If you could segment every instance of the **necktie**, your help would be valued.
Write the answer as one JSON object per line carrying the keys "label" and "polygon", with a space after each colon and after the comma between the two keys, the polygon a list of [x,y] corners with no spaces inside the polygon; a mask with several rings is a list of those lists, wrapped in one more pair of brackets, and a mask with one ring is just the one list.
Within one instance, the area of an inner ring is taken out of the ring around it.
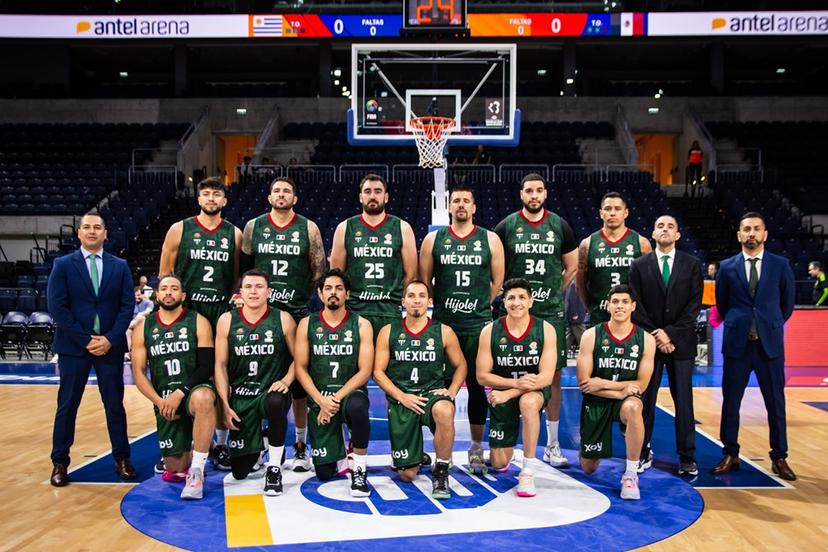
{"label": "necktie", "polygon": [[759,278],[758,273],[757,266],[758,258],[753,258],[749,259],[750,265],[751,263],[749,275],[749,287],[752,296],[755,296],[758,285]]}
{"label": "necktie", "polygon": [[[92,254],[88,256],[90,276],[92,283],[93,289],[96,295],[98,294],[99,286],[99,277],[96,259],[97,259],[97,254]],[[100,334],[100,322],[98,314],[96,313],[93,325],[93,330],[95,334]]]}
{"label": "necktie", "polygon": [[662,278],[664,283],[665,289],[668,285],[669,280],[670,276],[669,256],[665,255],[662,258]]}
{"label": "necktie", "polygon": [[[751,263],[748,282],[751,295],[755,297],[758,286],[759,277],[757,267],[758,258],[754,258],[747,260]],[[754,316],[751,326],[749,335],[750,339],[756,339],[758,336],[756,321]]]}

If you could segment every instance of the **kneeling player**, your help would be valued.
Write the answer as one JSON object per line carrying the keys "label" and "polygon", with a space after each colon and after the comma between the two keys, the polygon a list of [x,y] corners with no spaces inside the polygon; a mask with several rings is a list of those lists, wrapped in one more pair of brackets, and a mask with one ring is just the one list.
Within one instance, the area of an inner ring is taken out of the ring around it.
{"label": "kneeling player", "polygon": [[298,325],[294,358],[296,377],[310,397],[309,427],[313,461],[317,477],[326,482],[336,474],[337,461],[346,457],[341,424],[346,423],[350,431],[354,450],[350,492],[351,496],[360,497],[368,496],[370,492],[367,481],[367,450],[370,431],[369,404],[366,385],[373,368],[373,336],[370,323],[365,319],[347,310],[346,305],[350,290],[350,281],[347,274],[338,269],[331,269],[324,273],[318,284],[318,295],[324,306],[323,310],[301,320]]}
{"label": "kneeling player", "polygon": [[518,478],[517,496],[535,497],[534,470],[540,461],[535,458],[540,429],[540,415],[551,395],[550,387],[555,375],[557,355],[556,333],[552,325],[529,313],[533,300],[529,282],[521,278],[513,278],[504,283],[502,295],[507,314],[484,328],[481,333],[477,359],[477,376],[480,383],[493,389],[488,396],[490,419],[489,441],[492,467],[503,472],[510,462],[523,418],[523,466]]}
{"label": "kneeling player", "polygon": [[626,445],[626,468],[621,481],[621,499],[640,499],[637,466],[644,435],[642,394],[646,389],[652,373],[655,347],[655,339],[630,321],[636,306],[629,285],[615,285],[608,293],[609,321],[590,328],[582,336],[577,364],[577,377],[583,397],[580,419],[581,444],[580,453],[580,464],[585,473],[590,474],[596,470],[601,458],[612,457],[612,425],[615,420],[620,422]]}
{"label": "kneeling player", "polygon": [[294,378],[292,358],[295,323],[289,314],[267,305],[270,290],[267,275],[257,269],[251,269],[242,276],[240,291],[243,307],[221,315],[217,327],[215,373],[215,383],[222,405],[226,423],[230,431],[231,466],[233,477],[238,480],[245,478],[254,468],[264,447],[261,420],[268,419],[269,456],[265,478],[264,493],[269,496],[279,496],[283,490],[281,468],[288,413],[291,403],[289,387]]}
{"label": "kneeling player", "polygon": [[[379,330],[374,369],[374,380],[387,394],[389,431],[394,465],[403,481],[410,482],[417,477],[423,453],[423,442],[421,426],[428,426],[434,436],[436,459],[432,472],[433,485],[432,497],[436,499],[449,499],[448,473],[454,438],[454,399],[466,377],[467,367],[456,335],[449,327],[428,318],[429,287],[421,281],[413,279],[405,288],[402,303],[406,311],[405,318],[395,321]],[[443,367],[446,360],[454,367],[454,374],[447,390],[443,377]]]}
{"label": "kneeling player", "polygon": [[[162,278],[159,284],[157,294],[160,310],[139,322],[133,333],[132,366],[136,387],[154,404],[159,441],[165,467],[163,478],[167,481],[180,481],[189,467],[181,497],[185,499],[199,499],[203,497],[204,470],[216,421],[216,396],[209,381],[213,371],[213,337],[209,321],[201,315],[183,308],[182,303],[186,296],[179,277],[170,275]],[[150,378],[145,374],[148,365]]]}

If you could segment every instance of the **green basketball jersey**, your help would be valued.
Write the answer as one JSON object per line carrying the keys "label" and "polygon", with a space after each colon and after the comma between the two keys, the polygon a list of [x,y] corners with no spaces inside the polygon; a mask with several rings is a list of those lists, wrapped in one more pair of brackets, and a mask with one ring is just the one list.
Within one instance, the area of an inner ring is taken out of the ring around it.
{"label": "green basketball jersey", "polygon": [[448,226],[437,231],[432,249],[434,282],[433,318],[447,324],[459,334],[468,334],[479,333],[480,329],[491,319],[490,299],[491,281],[491,253],[486,229],[475,226],[472,232],[464,238],[459,238]]}
{"label": "green basketball jersey", "polygon": [[235,226],[223,219],[219,225],[211,231],[201,225],[195,217],[182,220],[182,234],[175,266],[175,273],[180,277],[189,301],[211,303],[228,301],[232,291],[236,284],[233,280],[235,249]]}
{"label": "green basketball jersey", "polygon": [[592,376],[613,381],[632,381],[638,378],[638,363],[643,354],[645,341],[644,331],[638,325],[633,325],[633,329],[629,335],[620,340],[615,337],[609,332],[607,322],[595,326],[595,341],[593,355],[593,365]]}
{"label": "green basketball jersey", "polygon": [[348,307],[358,314],[394,315],[399,313],[403,290],[403,280],[401,219],[386,213],[386,218],[378,225],[374,227],[367,225],[361,215],[347,219],[344,243],[347,253],[347,271],[352,283],[352,287]]}
{"label": "green basketball jersey", "polygon": [[269,304],[297,315],[304,315],[307,311],[309,298],[310,280],[312,276],[309,261],[310,242],[308,235],[308,219],[295,213],[292,220],[284,227],[277,226],[268,212],[254,219],[252,237],[252,249],[255,267],[269,275],[270,296],[268,300]]}
{"label": "green basketball jersey", "polygon": [[532,286],[533,305],[530,313],[551,322],[564,320],[564,305],[562,285],[562,248],[563,232],[561,217],[545,209],[543,218],[537,222],[532,222],[526,219],[522,210],[505,217],[505,230],[506,242],[504,246],[506,270],[504,278],[526,278]]}
{"label": "green basketball jersey", "polygon": [[639,236],[638,232],[628,229],[618,241],[612,242],[606,237],[602,229],[590,236],[587,262],[588,268],[586,285],[588,294],[591,323],[593,325],[608,321],[610,317],[607,308],[607,294],[612,287],[619,284],[627,284],[630,267],[633,260],[641,255]]}
{"label": "green basketball jersey", "polygon": [[240,308],[232,310],[228,339],[229,356],[228,363],[228,375],[233,396],[254,398],[266,392],[272,383],[283,377],[287,372],[291,360],[284,337],[281,321],[281,310],[269,306],[267,311],[258,322],[252,322],[245,319]]}
{"label": "green basketball jersey", "polygon": [[359,316],[348,311],[344,320],[336,327],[330,325],[325,321],[320,312],[311,314],[308,320],[308,338],[310,357],[307,371],[319,391],[323,394],[333,394],[343,386],[352,376],[358,372],[358,362],[360,342],[359,325]]}
{"label": "green basketball jersey", "polygon": [[391,323],[389,337],[389,351],[390,355],[387,374],[393,383],[404,392],[422,395],[432,390],[445,387],[443,366],[446,361],[442,338],[442,323],[429,320],[428,325],[417,334],[410,333],[402,318]]}
{"label": "green basketball jersey", "polygon": [[181,315],[169,325],[162,323],[157,312],[145,317],[144,336],[150,379],[155,390],[161,397],[165,397],[185,383],[197,367],[197,348],[198,344],[197,327],[197,312],[183,309]]}
{"label": "green basketball jersey", "polygon": [[493,360],[493,373],[501,377],[517,379],[528,373],[539,374],[539,365],[544,343],[544,329],[543,320],[530,314],[530,323],[522,336],[513,336],[509,331],[506,325],[506,315],[493,322],[490,343]]}

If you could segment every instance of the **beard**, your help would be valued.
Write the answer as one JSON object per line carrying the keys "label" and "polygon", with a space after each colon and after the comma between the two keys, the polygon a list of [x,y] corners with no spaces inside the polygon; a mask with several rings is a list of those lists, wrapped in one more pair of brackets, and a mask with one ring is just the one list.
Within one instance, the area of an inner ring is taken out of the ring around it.
{"label": "beard", "polygon": [[385,205],[377,203],[371,203],[363,205],[364,212],[370,215],[377,215],[383,213]]}
{"label": "beard", "polygon": [[163,302],[159,302],[159,304],[160,308],[166,311],[172,311],[177,309],[178,307],[182,305],[183,301],[183,300],[180,299],[170,304],[167,304]]}
{"label": "beard", "polygon": [[328,310],[335,311],[342,307],[342,305],[340,302],[336,302],[332,301],[329,300],[327,304],[326,303],[326,307]]}
{"label": "beard", "polygon": [[217,214],[220,214],[222,210],[222,207],[218,206],[214,208],[210,208],[206,206],[202,206],[204,207],[201,207],[201,211],[205,214],[209,216],[213,216]]}
{"label": "beard", "polygon": [[544,209],[544,207],[543,203],[540,203],[538,207],[533,207],[526,203],[523,203],[523,206],[526,211],[532,214],[536,214],[540,212]]}

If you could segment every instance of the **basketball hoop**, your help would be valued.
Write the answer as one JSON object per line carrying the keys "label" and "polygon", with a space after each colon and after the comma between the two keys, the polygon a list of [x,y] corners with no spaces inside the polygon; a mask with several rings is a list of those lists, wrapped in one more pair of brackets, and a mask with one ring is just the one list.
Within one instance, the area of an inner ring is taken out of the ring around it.
{"label": "basketball hoop", "polygon": [[449,134],[454,131],[455,119],[450,117],[431,116],[413,117],[410,123],[420,158],[419,166],[423,168],[445,168],[446,162],[443,153]]}

